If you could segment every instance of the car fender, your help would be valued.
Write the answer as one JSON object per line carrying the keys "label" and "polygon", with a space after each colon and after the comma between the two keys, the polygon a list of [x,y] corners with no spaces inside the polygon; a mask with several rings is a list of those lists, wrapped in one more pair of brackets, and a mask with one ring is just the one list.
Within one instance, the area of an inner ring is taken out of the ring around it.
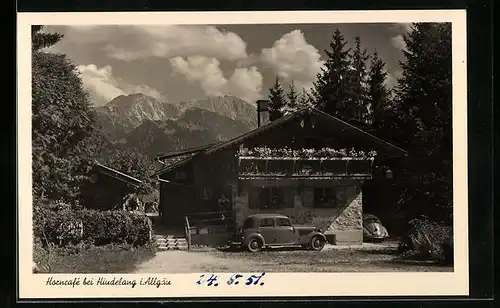
{"label": "car fender", "polygon": [[326,237],[323,233],[316,231],[314,231],[309,234],[309,239],[311,239],[315,236],[321,236],[325,242],[328,242]]}
{"label": "car fender", "polygon": [[243,246],[247,246],[249,243],[250,239],[258,237],[262,242],[264,246],[265,244],[265,240],[261,233],[251,233],[248,235],[246,235],[244,240],[243,241]]}

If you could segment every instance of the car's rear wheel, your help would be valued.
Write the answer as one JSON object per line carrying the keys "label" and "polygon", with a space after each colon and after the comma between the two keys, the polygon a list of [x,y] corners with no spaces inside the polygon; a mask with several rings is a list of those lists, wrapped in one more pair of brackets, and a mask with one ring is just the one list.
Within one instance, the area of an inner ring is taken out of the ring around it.
{"label": "car's rear wheel", "polygon": [[249,242],[247,246],[247,249],[251,252],[257,252],[262,250],[263,244],[262,240],[258,238],[252,238]]}
{"label": "car's rear wheel", "polygon": [[310,248],[315,251],[319,251],[323,249],[325,245],[325,240],[320,236],[315,236],[311,239]]}

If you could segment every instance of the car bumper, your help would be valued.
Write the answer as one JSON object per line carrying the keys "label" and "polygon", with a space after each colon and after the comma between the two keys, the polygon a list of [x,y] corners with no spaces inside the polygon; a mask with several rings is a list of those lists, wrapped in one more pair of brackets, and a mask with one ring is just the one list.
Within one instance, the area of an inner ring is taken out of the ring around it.
{"label": "car bumper", "polygon": [[381,235],[380,236],[376,235],[372,235],[366,236],[365,234],[364,239],[365,240],[378,240],[376,241],[384,240],[388,238],[390,237]]}

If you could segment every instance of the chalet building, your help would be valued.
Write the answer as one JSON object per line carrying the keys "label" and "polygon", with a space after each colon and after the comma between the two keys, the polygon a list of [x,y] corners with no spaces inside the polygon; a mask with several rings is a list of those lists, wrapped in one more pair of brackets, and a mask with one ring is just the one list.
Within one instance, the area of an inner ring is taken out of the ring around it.
{"label": "chalet building", "polygon": [[330,115],[312,108],[305,108],[270,122],[266,101],[258,101],[257,112],[259,127],[233,139],[193,149],[158,156],[157,158],[163,165],[155,174],[160,184],[160,199],[159,206],[162,222],[166,225],[183,225],[185,217],[211,213],[223,213],[222,218],[236,226],[240,225],[246,216],[255,213],[281,213],[290,217],[295,224],[311,224],[324,229],[327,235],[334,235],[336,244],[362,242],[363,182],[372,178],[373,160],[395,159],[405,156],[405,151]]}
{"label": "chalet building", "polygon": [[141,181],[131,176],[96,162],[96,163],[90,175],[90,182],[85,185],[82,189],[82,192],[85,204],[87,208],[105,210],[110,210],[122,204],[126,196],[134,191],[134,189],[142,184]]}

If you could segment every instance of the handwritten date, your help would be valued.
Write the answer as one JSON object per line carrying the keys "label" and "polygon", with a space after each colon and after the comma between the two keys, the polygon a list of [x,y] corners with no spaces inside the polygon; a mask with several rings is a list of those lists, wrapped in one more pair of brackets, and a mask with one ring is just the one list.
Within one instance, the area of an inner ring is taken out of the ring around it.
{"label": "handwritten date", "polygon": [[[240,274],[233,274],[225,281],[227,285],[238,285],[240,284],[249,286],[254,285],[258,285],[263,286],[265,282],[261,281],[261,280],[265,273],[259,274],[254,274],[247,276]],[[212,286],[217,286],[219,285],[218,281],[219,277],[214,274],[209,275],[205,274],[201,274],[199,280],[195,283],[199,285]],[[221,278],[221,281],[224,281],[224,278]]]}

